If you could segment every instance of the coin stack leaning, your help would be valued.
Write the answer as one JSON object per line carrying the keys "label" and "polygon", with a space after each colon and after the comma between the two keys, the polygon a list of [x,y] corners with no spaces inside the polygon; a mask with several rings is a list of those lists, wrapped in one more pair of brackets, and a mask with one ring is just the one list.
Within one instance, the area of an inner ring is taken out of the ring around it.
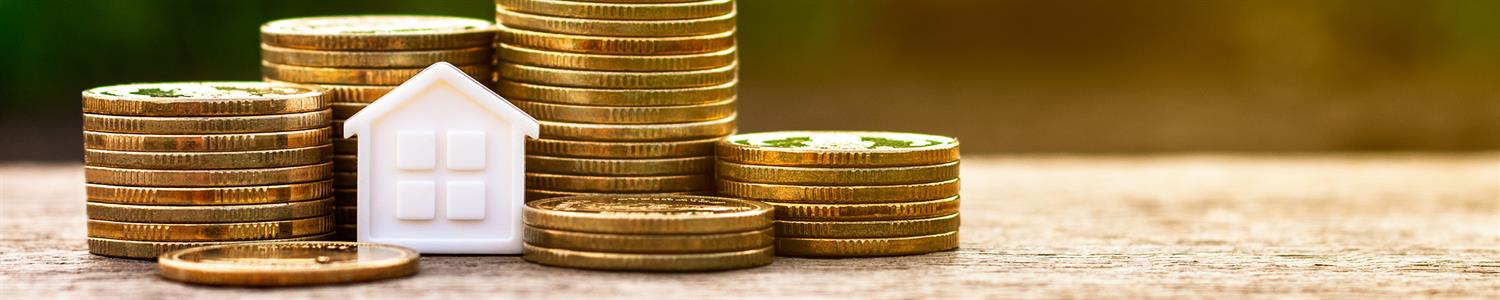
{"label": "coin stack leaning", "polygon": [[188,82],[117,85],[91,89],[82,92],[89,250],[97,255],[152,259],[164,252],[188,247],[260,241],[321,240],[331,237],[334,226],[332,188],[331,112],[322,90],[312,87],[252,82]]}
{"label": "coin stack leaning", "polygon": [[523,259],[539,264],[586,269],[640,271],[707,271],[755,267],[771,263],[773,254],[772,207],[759,202],[717,197],[666,195],[586,195],[544,199],[528,202],[525,208],[525,226]]}
{"label": "coin stack leaning", "polygon": [[888,132],[788,131],[741,134],[731,136],[717,144],[719,188],[720,195],[760,201],[776,207],[777,254],[785,256],[828,257],[889,256],[927,253],[958,248],[959,221],[958,140],[948,137],[921,134]]}
{"label": "coin stack leaning", "polygon": [[527,141],[527,199],[587,194],[648,194],[652,193],[713,194],[713,142],[735,131],[737,56],[735,44],[735,8],[732,0],[670,1],[629,0],[616,1],[496,0],[496,19],[499,30],[496,48],[496,91],[541,122],[541,139]]}
{"label": "coin stack leaning", "polygon": [[494,29],[490,21],[467,18],[436,16],[377,15],[373,16],[337,16],[284,19],[266,23],[261,27],[262,75],[266,81],[316,85],[328,90],[332,108],[335,133],[334,147],[335,191],[338,207],[339,239],[354,240],[357,193],[356,183],[357,159],[356,140],[343,138],[342,122],[430,65],[445,61],[453,64],[483,83],[490,84]]}

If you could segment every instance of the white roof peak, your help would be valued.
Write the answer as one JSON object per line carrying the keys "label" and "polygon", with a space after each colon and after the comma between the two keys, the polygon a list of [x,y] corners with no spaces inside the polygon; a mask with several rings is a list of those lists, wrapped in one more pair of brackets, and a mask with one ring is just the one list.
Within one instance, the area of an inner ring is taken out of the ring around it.
{"label": "white roof peak", "polygon": [[428,67],[346,120],[342,137],[349,138],[369,129],[372,121],[388,113],[395,113],[401,102],[410,101],[425,87],[444,82],[454,87],[462,94],[476,101],[468,101],[490,112],[497,117],[512,121],[525,135],[535,138],[539,136],[539,123],[532,117],[481,83],[448,62],[438,62]]}

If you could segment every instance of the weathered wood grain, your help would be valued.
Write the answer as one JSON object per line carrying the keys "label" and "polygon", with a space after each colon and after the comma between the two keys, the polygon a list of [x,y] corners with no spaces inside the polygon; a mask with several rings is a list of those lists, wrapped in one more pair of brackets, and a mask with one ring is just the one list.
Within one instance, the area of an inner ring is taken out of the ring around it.
{"label": "weathered wood grain", "polygon": [[1500,153],[1469,154],[1315,155],[1283,156],[969,156],[964,161],[962,250],[910,257],[851,259],[779,259],[772,266],[740,271],[686,274],[614,273],[551,268],[527,263],[514,256],[428,256],[419,275],[410,278],[355,285],[276,289],[206,288],[165,281],[155,276],[154,263],[92,256],[85,251],[81,168],[76,165],[10,164],[0,168],[0,299],[69,297],[100,298],[222,299],[227,298],[643,298],[931,298],[1312,297],[1316,298],[1381,297],[1447,297],[1500,298]]}

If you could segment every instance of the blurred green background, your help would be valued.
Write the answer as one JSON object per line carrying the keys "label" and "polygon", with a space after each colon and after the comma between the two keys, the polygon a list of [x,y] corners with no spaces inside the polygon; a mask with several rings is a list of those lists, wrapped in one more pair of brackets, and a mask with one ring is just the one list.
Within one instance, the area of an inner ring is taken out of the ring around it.
{"label": "blurred green background", "polygon": [[[959,136],[968,154],[1034,152],[1287,151],[1466,151],[1500,149],[1500,1],[1168,1],[746,0],[738,3],[741,62],[740,131],[784,129],[869,129],[915,131]],[[258,25],[274,19],[298,16],[379,13],[441,14],[493,19],[493,3],[485,0],[202,1],[196,0],[72,1],[0,0],[0,24],[6,31],[0,57],[0,160],[76,160],[80,158],[79,91],[99,85],[149,81],[258,79]]]}

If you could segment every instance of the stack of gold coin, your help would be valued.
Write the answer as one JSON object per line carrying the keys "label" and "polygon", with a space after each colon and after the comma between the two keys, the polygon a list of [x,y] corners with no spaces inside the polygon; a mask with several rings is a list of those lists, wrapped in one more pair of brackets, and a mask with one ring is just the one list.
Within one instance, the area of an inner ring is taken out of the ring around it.
{"label": "stack of gold coin", "polygon": [[955,249],[958,245],[959,216],[958,141],[950,137],[894,132],[787,131],[732,135],[717,144],[719,188],[720,195],[760,201],[776,207],[777,253],[784,256],[842,257],[908,255]]}
{"label": "stack of gold coin", "polygon": [[528,202],[525,209],[524,259],[538,264],[585,269],[638,271],[703,271],[745,268],[767,265],[772,262],[773,248],[772,207],[759,202],[717,197],[662,195],[587,195],[544,199]]}
{"label": "stack of gold coin", "polygon": [[257,82],[191,82],[117,85],[90,89],[82,93],[89,252],[109,256],[153,259],[164,252],[187,247],[259,241],[318,240],[331,237],[334,225],[331,172],[333,154],[330,121],[332,112],[321,88]]}
{"label": "stack of gold coin", "polygon": [[286,19],[269,22],[261,26],[262,76],[268,81],[316,85],[327,89],[332,106],[335,132],[335,180],[340,239],[354,240],[355,224],[357,141],[342,138],[342,122],[408,79],[432,64],[445,61],[457,66],[478,80],[487,84],[491,77],[494,29],[490,21],[467,18],[435,16],[373,15],[369,16],[335,16]]}
{"label": "stack of gold coin", "polygon": [[585,194],[646,194],[650,193],[713,194],[713,142],[735,131],[737,56],[735,45],[735,8],[732,0],[663,1],[651,0],[568,1],[552,0],[496,0],[496,20],[499,26],[496,49],[496,91],[541,122],[541,138],[527,142],[527,198],[532,199]]}

